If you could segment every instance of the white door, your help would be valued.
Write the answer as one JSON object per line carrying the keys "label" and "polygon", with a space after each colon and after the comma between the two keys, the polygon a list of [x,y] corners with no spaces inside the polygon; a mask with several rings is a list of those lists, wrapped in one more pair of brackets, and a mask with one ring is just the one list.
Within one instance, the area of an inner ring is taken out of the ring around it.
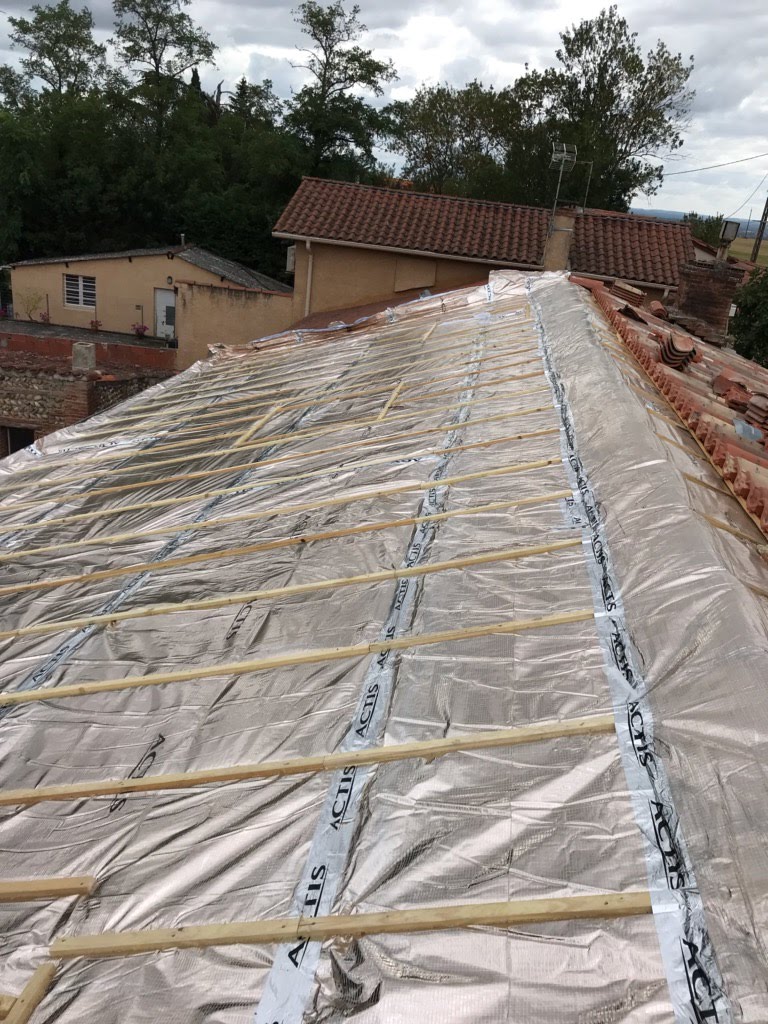
{"label": "white door", "polygon": [[155,336],[169,339],[175,337],[175,310],[176,296],[173,289],[155,289]]}

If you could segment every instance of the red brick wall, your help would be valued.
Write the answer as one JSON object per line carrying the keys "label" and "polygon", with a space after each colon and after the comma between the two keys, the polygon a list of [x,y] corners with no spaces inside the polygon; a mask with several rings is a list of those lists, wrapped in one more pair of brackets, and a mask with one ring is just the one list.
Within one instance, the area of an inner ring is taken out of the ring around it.
{"label": "red brick wall", "polygon": [[725,336],[728,328],[730,307],[735,293],[742,281],[743,272],[724,263],[714,264],[692,262],[681,265],[679,285],[676,301],[677,308],[685,315],[698,318],[716,330],[720,335]]}
{"label": "red brick wall", "polygon": [[[176,372],[177,351],[172,349],[98,341],[95,341],[96,357],[96,367],[101,368],[127,368],[131,367],[157,371]],[[14,327],[11,334],[10,324],[0,323],[0,351],[28,353],[59,360],[71,360],[73,340],[88,340],[87,338],[73,339],[61,337],[36,336],[17,332]]]}

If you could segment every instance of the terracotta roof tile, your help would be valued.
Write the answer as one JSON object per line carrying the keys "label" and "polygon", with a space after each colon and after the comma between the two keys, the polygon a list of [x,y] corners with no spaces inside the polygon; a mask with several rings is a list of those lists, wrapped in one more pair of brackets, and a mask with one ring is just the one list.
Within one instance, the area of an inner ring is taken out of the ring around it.
{"label": "terracotta roof tile", "polygon": [[693,239],[688,225],[627,214],[623,215],[600,211],[587,211],[576,218],[570,257],[572,270],[578,272],[668,286],[678,286],[680,264],[694,259]]}
{"label": "terracotta roof tile", "polygon": [[728,350],[717,348],[641,309],[641,319],[627,316],[627,305],[603,286],[590,282],[590,289],[596,301],[647,375],[670,405],[669,418],[676,414],[701,448],[711,464],[763,533],[768,535],[768,416],[768,370]]}
{"label": "terracotta roof tile", "polygon": [[[551,210],[305,177],[275,226],[277,234],[416,251],[537,268],[542,266]],[[578,272],[676,287],[679,263],[694,259],[692,237],[688,225],[621,213],[588,210],[576,216],[570,256],[571,268]]]}
{"label": "terracotta roof tile", "polygon": [[276,233],[401,249],[537,267],[542,264],[550,216],[549,210],[369,186],[305,177],[275,226]]}

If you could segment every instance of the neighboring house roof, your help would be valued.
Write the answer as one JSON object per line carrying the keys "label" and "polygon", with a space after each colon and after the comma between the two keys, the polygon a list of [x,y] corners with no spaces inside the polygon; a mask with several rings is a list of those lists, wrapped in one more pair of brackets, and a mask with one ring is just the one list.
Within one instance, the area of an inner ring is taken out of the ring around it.
{"label": "neighboring house roof", "polygon": [[[542,266],[551,216],[550,209],[535,208],[305,177],[275,226],[274,233],[278,237],[315,239],[349,245],[427,253],[440,256],[538,269]],[[695,257],[688,225],[618,212],[587,210],[576,214],[569,266],[578,272],[671,287],[677,286],[679,264]]]}
{"label": "neighboring house roof", "polygon": [[177,253],[179,258],[193,265],[248,288],[287,293],[292,291],[291,287],[268,276],[248,268],[234,261],[221,257],[197,246],[185,248]]}
{"label": "neighboring house roof", "polygon": [[[744,272],[744,282],[746,282],[751,274],[758,265],[754,262],[728,255],[727,260],[728,264]],[[718,248],[695,237],[693,241],[695,249],[700,250],[716,258],[718,252]]]}
{"label": "neighboring house roof", "polygon": [[224,258],[197,246],[167,246],[160,247],[132,249],[115,252],[82,254],[73,256],[49,257],[14,262],[10,264],[11,268],[36,265],[59,264],[99,260],[114,260],[163,255],[172,255],[235,284],[254,289],[289,293],[292,289],[287,285],[229,259]]}
{"label": "neighboring house roof", "polygon": [[717,256],[718,248],[698,238],[693,237],[693,242],[695,249],[699,249],[713,256]]}
{"label": "neighboring house roof", "polygon": [[542,264],[550,217],[549,211],[535,208],[305,177],[275,226],[274,233],[279,237],[310,238],[370,247],[420,252],[483,262],[515,264],[539,268]]}
{"label": "neighboring house roof", "polygon": [[665,286],[678,286],[680,264],[694,259],[693,239],[688,225],[627,214],[619,214],[607,211],[586,211],[576,217],[570,256],[571,268],[577,272]]}

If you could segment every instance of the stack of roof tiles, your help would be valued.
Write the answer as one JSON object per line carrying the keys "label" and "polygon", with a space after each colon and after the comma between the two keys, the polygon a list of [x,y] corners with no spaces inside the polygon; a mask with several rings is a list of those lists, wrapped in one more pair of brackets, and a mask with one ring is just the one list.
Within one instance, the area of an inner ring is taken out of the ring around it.
{"label": "stack of roof tiles", "polygon": [[768,426],[768,397],[764,394],[756,394],[751,397],[748,403],[745,413],[745,417],[748,422],[762,429]]}
{"label": "stack of roof tiles", "polygon": [[624,304],[601,285],[589,283],[595,299],[646,372],[705,450],[710,460],[764,532],[768,531],[768,370],[731,352],[719,349],[678,330],[674,332],[674,349],[679,352],[683,347],[686,336],[698,355],[681,367],[670,365],[665,355],[673,349],[668,325],[645,310],[635,310],[632,319],[623,312]]}
{"label": "stack of roof tiles", "polygon": [[752,395],[747,382],[736,377],[731,371],[723,370],[713,381],[713,389],[716,395],[721,396],[729,408],[745,413]]}
{"label": "stack of roof tiles", "polygon": [[610,288],[611,294],[630,304],[641,305],[644,297],[642,290],[636,288],[621,280],[615,280]]}
{"label": "stack of roof tiles", "polygon": [[693,339],[689,336],[673,331],[654,334],[659,341],[660,355],[663,362],[667,365],[682,370],[696,357],[696,349]]}

